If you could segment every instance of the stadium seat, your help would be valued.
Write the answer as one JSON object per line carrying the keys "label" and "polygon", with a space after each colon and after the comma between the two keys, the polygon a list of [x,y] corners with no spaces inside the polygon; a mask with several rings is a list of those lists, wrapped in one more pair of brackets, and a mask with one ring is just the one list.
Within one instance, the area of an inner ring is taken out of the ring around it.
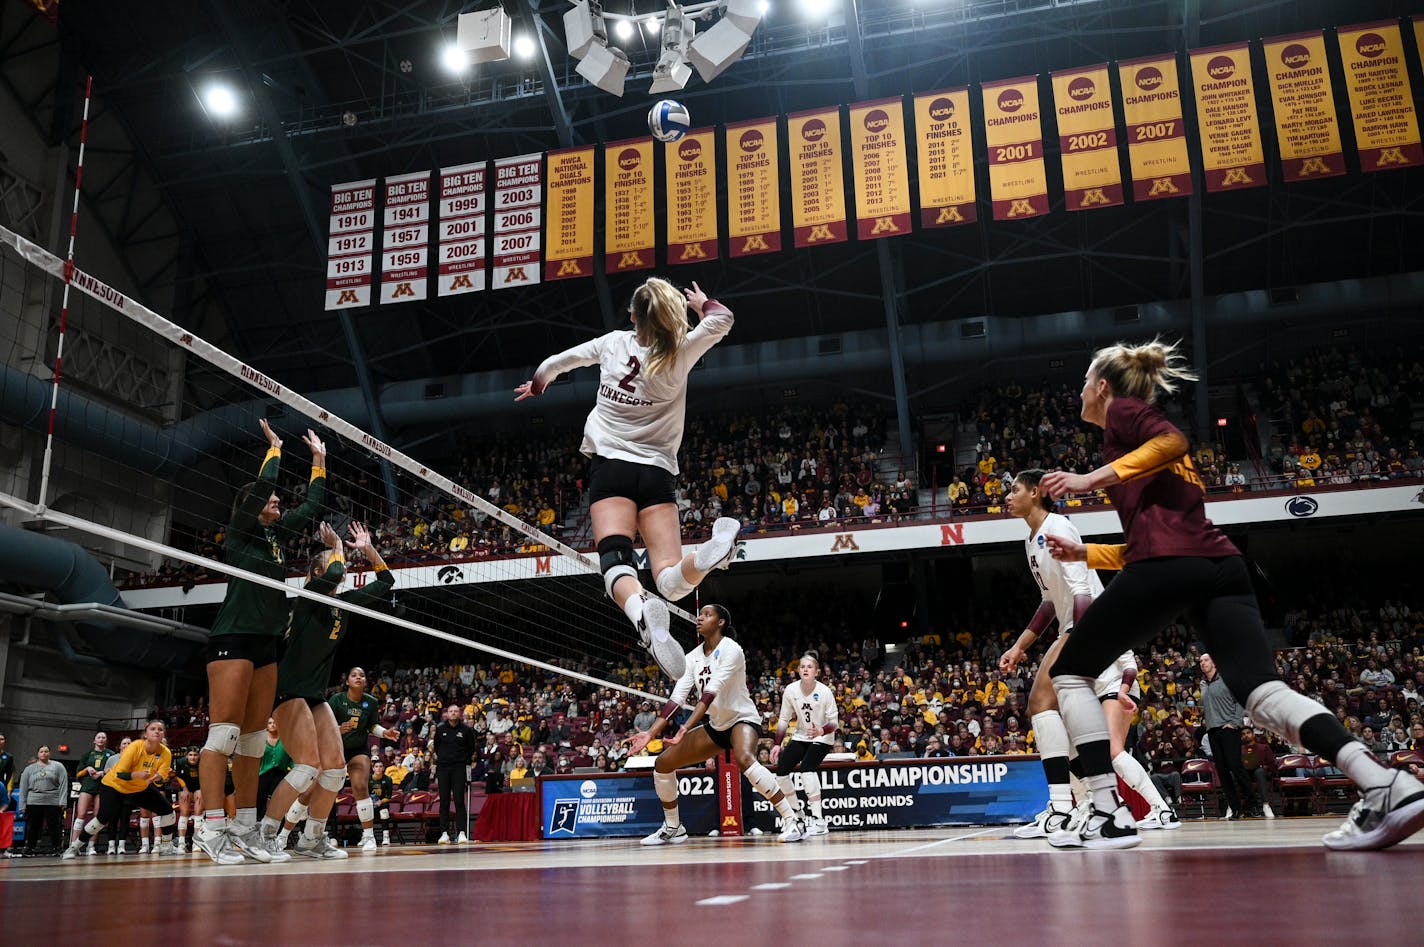
{"label": "stadium seat", "polygon": [[1359,795],[1357,786],[1344,773],[1328,761],[1316,756],[1314,760],[1316,775],[1323,807],[1320,811],[1324,811],[1329,808],[1332,801],[1338,803],[1341,811],[1347,811]]}
{"label": "stadium seat", "polygon": [[1181,769],[1183,804],[1184,809],[1194,797],[1200,809],[1202,818],[1206,817],[1206,803],[1209,798],[1215,803],[1215,797],[1220,785],[1215,765],[1209,759],[1187,759]]}
{"label": "stadium seat", "polygon": [[1416,750],[1400,750],[1392,753],[1389,759],[1389,766],[1397,768],[1406,768],[1411,765],[1424,766],[1424,755]]}
{"label": "stadium seat", "polygon": [[1303,803],[1307,815],[1324,811],[1314,758],[1303,754],[1286,754],[1278,759],[1277,781],[1282,800],[1283,815],[1289,815],[1296,804]]}

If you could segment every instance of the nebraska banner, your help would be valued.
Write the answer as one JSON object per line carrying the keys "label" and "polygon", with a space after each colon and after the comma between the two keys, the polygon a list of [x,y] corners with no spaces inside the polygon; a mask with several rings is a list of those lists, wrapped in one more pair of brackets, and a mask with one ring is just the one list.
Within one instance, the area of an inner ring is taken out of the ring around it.
{"label": "nebraska banner", "polygon": [[992,211],[994,220],[1020,219],[1041,215],[1048,211],[1047,183],[1044,162],[1037,76],[1025,76],[982,85],[989,168]]}
{"label": "nebraska banner", "polygon": [[847,239],[844,178],[841,149],[840,110],[836,108],[795,113],[788,116],[788,128],[793,214],[793,237],[795,247],[841,242]]}
{"label": "nebraska banner", "polygon": [[385,201],[383,217],[381,303],[425,300],[427,296],[430,201],[430,171],[425,171],[385,179]]}
{"label": "nebraska banner", "polygon": [[442,297],[481,291],[486,288],[485,223],[486,201],[485,193],[487,164],[483,162],[440,168],[439,229],[437,295]]}
{"label": "nebraska banner", "polygon": [[921,225],[927,228],[950,226],[971,222],[976,219],[973,161],[973,126],[970,120],[968,88],[961,87],[917,95],[913,104],[916,132],[920,215]]}
{"label": "nebraska banner", "polygon": [[604,145],[605,167],[605,272],[634,271],[653,267],[655,246],[652,138],[639,138]]}
{"label": "nebraska banner", "polygon": [[1177,60],[1174,54],[1119,62],[1118,66],[1128,143],[1129,167],[1135,201],[1142,201],[1190,195],[1193,190],[1190,161],[1182,112]]}
{"label": "nebraska banner", "polygon": [[1263,40],[1263,49],[1272,99],[1283,177],[1288,181],[1298,181],[1344,174],[1345,168],[1324,36],[1322,30]]}
{"label": "nebraska banner", "polygon": [[1337,28],[1337,38],[1341,54],[1361,168],[1367,172],[1417,166],[1424,162],[1417,116],[1403,53],[1401,31],[1395,20]]}
{"label": "nebraska banner", "polygon": [[545,261],[545,279],[550,281],[591,275],[594,251],[593,230],[594,208],[594,146],[549,152],[545,204],[548,216]]}
{"label": "nebraska banner", "polygon": [[779,135],[777,119],[771,118],[725,126],[723,131],[727,161],[727,189],[730,256],[737,257],[781,250],[781,232],[779,172]]}
{"label": "nebraska banner", "polygon": [[1107,64],[1053,74],[1051,78],[1058,129],[1066,208],[1070,211],[1123,204],[1122,174],[1118,154],[1112,95]]}
{"label": "nebraska banner", "polygon": [[494,163],[496,168],[492,233],[493,237],[492,289],[538,284],[541,278],[540,263],[542,212],[542,154],[534,153],[521,156],[498,159]]}
{"label": "nebraska banner", "polygon": [[1207,192],[1249,188],[1267,184],[1248,46],[1245,42],[1195,50],[1189,53],[1195,94],[1203,169]]}
{"label": "nebraska banner", "polygon": [[664,148],[667,210],[665,221],[666,230],[667,260],[669,264],[693,263],[718,258],[718,240],[716,185],[715,130],[709,127],[691,131],[678,142],[666,144]]}
{"label": "nebraska banner", "polygon": [[849,110],[849,126],[856,201],[857,237],[862,240],[907,234],[911,229],[911,217],[903,106],[902,99],[897,97],[878,101],[852,104]]}
{"label": "nebraska banner", "polygon": [[333,185],[329,223],[328,260],[326,277],[325,310],[371,305],[372,259],[375,243],[375,179],[361,181]]}

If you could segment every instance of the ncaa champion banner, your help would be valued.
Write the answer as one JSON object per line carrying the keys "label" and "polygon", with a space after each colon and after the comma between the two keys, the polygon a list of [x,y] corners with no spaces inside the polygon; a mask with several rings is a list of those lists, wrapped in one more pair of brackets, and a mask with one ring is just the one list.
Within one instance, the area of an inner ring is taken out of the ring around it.
{"label": "ncaa champion banner", "polygon": [[1206,189],[1210,192],[1256,187],[1267,184],[1248,44],[1239,43],[1193,50],[1189,53],[1195,93],[1201,151]]}
{"label": "ncaa champion banner", "polygon": [[1071,211],[1123,204],[1122,174],[1118,154],[1112,95],[1107,64],[1053,74],[1051,78],[1057,120],[1066,207]]}
{"label": "ncaa champion banner", "polygon": [[973,163],[973,125],[970,119],[968,88],[960,88],[916,95],[913,106],[916,130],[920,217],[921,227],[930,228],[958,225],[976,221],[975,186]]}
{"label": "ncaa champion banner", "polygon": [[788,130],[793,210],[793,237],[795,247],[841,242],[847,239],[844,179],[841,146],[840,110],[836,108],[788,114]]}
{"label": "ncaa champion banner", "polygon": [[736,257],[780,251],[782,238],[780,209],[779,164],[779,133],[777,119],[771,118],[725,126],[723,130],[728,165],[727,182],[730,257]]}
{"label": "ncaa champion banner", "polygon": [[718,238],[716,188],[715,129],[709,127],[689,131],[680,141],[664,145],[667,211],[665,216],[667,259],[668,264],[694,263],[718,258]]}
{"label": "ncaa champion banner", "polygon": [[548,216],[545,279],[550,281],[592,275],[594,248],[593,231],[594,209],[594,173],[595,147],[588,146],[549,152],[545,201]]}
{"label": "ncaa champion banner", "polygon": [[[599,837],[628,837],[645,836],[657,830],[664,822],[662,805],[657,797],[650,769],[644,771],[576,776],[542,776],[538,780],[541,837],[548,840]],[[705,836],[718,827],[717,785],[711,770],[699,769],[678,771],[679,806],[681,819],[692,836]]]}
{"label": "ncaa champion banner", "polygon": [[852,104],[849,109],[849,126],[854,180],[858,239],[863,240],[906,234],[911,230],[911,211],[905,138],[904,109],[902,99],[896,97],[877,101]]}
{"label": "ncaa champion banner", "polygon": [[492,232],[493,238],[492,289],[501,289],[513,286],[539,284],[541,276],[540,263],[542,212],[542,154],[534,153],[516,157],[495,159],[496,168]]}
{"label": "ncaa champion banner", "polygon": [[1021,219],[1040,215],[1048,212],[1047,181],[1044,161],[1037,77],[1032,75],[982,84],[993,220]]}
{"label": "ncaa champion banner", "polygon": [[646,269],[654,266],[655,228],[654,215],[652,138],[643,138],[610,143],[604,146],[605,172],[605,271],[610,273]]}
{"label": "ncaa champion banner", "polygon": [[1362,171],[1368,172],[1417,166],[1424,162],[1417,116],[1405,62],[1400,28],[1394,20],[1339,28],[1337,34]]}
{"label": "ncaa champion banner", "polygon": [[325,310],[371,305],[372,259],[375,243],[375,179],[361,181],[333,185],[329,223],[328,259],[326,277]]}
{"label": "ncaa champion banner", "polygon": [[1283,178],[1291,182],[1345,174],[1345,168],[1324,36],[1321,30],[1262,40],[1272,100]]}
{"label": "ncaa champion banner", "polygon": [[1133,184],[1133,196],[1136,201],[1142,201],[1190,195],[1193,191],[1190,160],[1182,112],[1177,60],[1174,54],[1118,62],[1118,69],[1123,98],[1125,123],[1128,140],[1129,171]]}
{"label": "ncaa champion banner", "polygon": [[381,302],[387,303],[425,300],[427,295],[430,205],[430,171],[385,178],[385,200],[383,216]]}
{"label": "ncaa champion banner", "polygon": [[485,224],[487,162],[479,162],[440,169],[440,194],[437,295],[441,297],[481,291],[486,287]]}

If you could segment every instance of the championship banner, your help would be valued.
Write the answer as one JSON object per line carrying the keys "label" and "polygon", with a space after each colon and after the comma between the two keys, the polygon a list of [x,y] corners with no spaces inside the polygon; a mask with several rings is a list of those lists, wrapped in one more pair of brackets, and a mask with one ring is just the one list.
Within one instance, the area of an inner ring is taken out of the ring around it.
{"label": "championship banner", "polygon": [[383,215],[381,303],[418,301],[427,299],[429,226],[430,214],[430,171],[424,171],[384,179],[385,200]]}
{"label": "championship banner", "polygon": [[1071,211],[1123,204],[1122,172],[1118,154],[1112,94],[1107,64],[1053,74],[1051,78],[1059,137],[1066,208]]}
{"label": "championship banner", "polygon": [[667,209],[665,216],[667,261],[670,265],[700,262],[718,258],[718,228],[717,223],[715,129],[709,127],[690,131],[679,141],[664,146]]}
{"label": "championship banner", "polygon": [[593,272],[594,171],[595,147],[589,146],[549,152],[545,202],[548,215],[544,278],[549,281],[570,278],[591,276]]}
{"label": "championship banner", "polygon": [[1041,215],[1048,211],[1047,181],[1044,161],[1037,77],[1032,75],[982,84],[993,220],[1021,219]]}
{"label": "championship banner", "polygon": [[517,286],[538,284],[541,279],[540,263],[542,211],[542,154],[534,153],[521,156],[496,159],[492,234],[493,251],[491,288],[495,290]]}
{"label": "championship banner", "polygon": [[1133,197],[1138,201],[1190,195],[1193,191],[1190,161],[1182,112],[1177,62],[1174,54],[1119,62],[1118,67],[1128,141],[1129,171],[1133,184]]}
{"label": "championship banner", "polygon": [[780,251],[782,239],[779,176],[779,135],[777,119],[770,118],[725,126],[723,131],[728,164],[727,183],[730,256],[735,257]]}
{"label": "championship banner", "polygon": [[440,187],[437,295],[441,297],[483,291],[486,287],[486,257],[485,253],[486,215],[486,184],[487,162],[481,162],[449,167],[440,169]]}
{"label": "championship banner", "polygon": [[[634,837],[650,835],[663,824],[663,810],[653,783],[651,768],[640,771],[572,776],[542,776],[538,778],[540,837],[550,840],[599,837]],[[705,836],[718,827],[718,799],[716,781],[711,771],[700,768],[677,772],[680,815],[691,836]]]}
{"label": "championship banner", "polygon": [[372,257],[375,245],[375,179],[333,185],[329,223],[328,258],[326,276],[325,310],[371,305]]}
{"label": "championship banner", "polygon": [[1345,168],[1324,36],[1321,30],[1262,40],[1272,99],[1283,177],[1292,182],[1345,174]]}
{"label": "championship banner", "polygon": [[793,218],[793,238],[795,247],[841,242],[847,239],[844,178],[841,151],[840,110],[836,108],[788,114],[788,129]]}
{"label": "championship banner", "polygon": [[646,269],[654,266],[655,230],[653,145],[651,137],[609,143],[604,146],[605,176],[605,271],[611,273]]}
{"label": "championship banner", "polygon": [[851,104],[849,111],[849,125],[857,223],[857,239],[864,240],[903,235],[911,231],[911,211],[903,102],[900,96],[876,101]]}
{"label": "championship banner", "polygon": [[[1340,28],[1336,31],[1350,103],[1361,169],[1367,172],[1417,166],[1424,162],[1424,154],[1404,55],[1400,28],[1394,20]],[[1420,24],[1415,20],[1416,36]]]}
{"label": "championship banner", "polygon": [[917,95],[913,105],[916,131],[920,218],[921,226],[927,228],[952,226],[976,221],[975,188],[973,161],[973,127],[970,121],[969,94],[967,86]]}
{"label": "championship banner", "polygon": [[1257,187],[1267,184],[1248,44],[1238,43],[1189,51],[1196,103],[1201,153],[1207,192],[1212,192]]}

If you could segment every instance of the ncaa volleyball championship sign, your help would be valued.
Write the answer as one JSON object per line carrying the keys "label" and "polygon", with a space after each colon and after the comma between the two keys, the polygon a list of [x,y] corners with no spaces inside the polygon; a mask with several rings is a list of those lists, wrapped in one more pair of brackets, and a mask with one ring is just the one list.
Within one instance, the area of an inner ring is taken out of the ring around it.
{"label": "ncaa volleyball championship sign", "polygon": [[[637,773],[595,774],[579,777],[539,777],[541,836],[546,839],[645,836],[657,830],[663,823],[663,810],[654,788],[651,770]],[[678,773],[680,815],[692,835],[706,835],[717,827],[717,803],[713,770],[698,770]]]}

